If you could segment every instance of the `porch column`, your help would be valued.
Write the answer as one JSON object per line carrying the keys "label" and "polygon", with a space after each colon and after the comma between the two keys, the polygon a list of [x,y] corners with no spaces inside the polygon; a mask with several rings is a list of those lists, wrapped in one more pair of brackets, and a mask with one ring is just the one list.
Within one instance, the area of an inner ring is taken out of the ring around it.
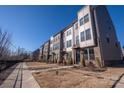
{"label": "porch column", "polygon": [[72,51],[72,60],[74,65],[76,61],[74,60],[76,60],[75,53],[76,55],[76,50],[74,48]]}
{"label": "porch column", "polygon": [[80,53],[80,64],[84,66],[85,68],[86,65],[84,57],[84,52],[81,48]]}

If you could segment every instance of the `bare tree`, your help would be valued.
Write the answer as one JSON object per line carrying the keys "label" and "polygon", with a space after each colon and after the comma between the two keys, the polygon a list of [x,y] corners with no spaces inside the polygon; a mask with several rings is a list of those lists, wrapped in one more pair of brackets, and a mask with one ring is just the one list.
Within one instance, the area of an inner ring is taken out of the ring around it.
{"label": "bare tree", "polygon": [[2,32],[0,29],[0,60],[1,58],[3,61],[3,57],[4,59],[8,57],[10,51],[9,47],[10,49],[11,40],[11,36],[8,32],[4,31],[6,32]]}

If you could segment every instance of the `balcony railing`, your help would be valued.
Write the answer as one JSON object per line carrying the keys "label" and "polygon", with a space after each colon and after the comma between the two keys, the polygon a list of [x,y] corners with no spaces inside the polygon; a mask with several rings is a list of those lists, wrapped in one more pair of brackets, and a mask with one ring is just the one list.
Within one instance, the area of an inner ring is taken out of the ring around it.
{"label": "balcony railing", "polygon": [[80,45],[79,44],[75,44],[74,46],[73,44],[73,48],[80,48]]}
{"label": "balcony railing", "polygon": [[63,48],[63,51],[66,51],[66,48]]}

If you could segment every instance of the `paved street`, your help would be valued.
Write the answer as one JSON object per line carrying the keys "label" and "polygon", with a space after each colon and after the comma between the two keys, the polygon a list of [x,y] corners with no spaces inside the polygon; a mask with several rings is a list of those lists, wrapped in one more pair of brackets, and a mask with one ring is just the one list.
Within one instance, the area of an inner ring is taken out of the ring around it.
{"label": "paved street", "polygon": [[39,88],[39,86],[35,79],[33,77],[31,73],[27,68],[26,64],[24,63],[19,63],[16,67],[14,66],[8,69],[8,70],[13,68],[14,67],[15,67],[13,71],[12,72],[0,86],[2,88]]}

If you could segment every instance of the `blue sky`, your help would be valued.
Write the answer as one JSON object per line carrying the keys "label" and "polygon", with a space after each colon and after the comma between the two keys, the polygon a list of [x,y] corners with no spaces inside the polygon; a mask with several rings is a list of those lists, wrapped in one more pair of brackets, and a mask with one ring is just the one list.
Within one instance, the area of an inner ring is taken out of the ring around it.
{"label": "blue sky", "polygon": [[[40,47],[41,44],[50,38],[50,36],[54,35],[55,33],[59,31],[65,27],[75,19],[77,15],[77,11],[83,6],[0,6],[0,27],[1,29],[9,32],[10,33],[12,33],[12,40],[13,44],[17,47],[18,46],[22,47],[29,51],[32,51]],[[107,7],[114,23],[119,41],[121,42],[121,45],[124,45],[124,6],[109,6]]]}

